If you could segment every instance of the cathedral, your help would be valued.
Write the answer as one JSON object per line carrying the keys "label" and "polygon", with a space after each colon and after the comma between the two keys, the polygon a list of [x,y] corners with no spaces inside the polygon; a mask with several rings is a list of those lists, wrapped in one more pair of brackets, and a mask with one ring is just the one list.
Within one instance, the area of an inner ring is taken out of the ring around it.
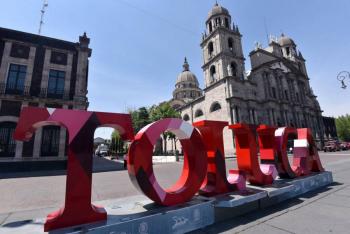
{"label": "cathedral", "polygon": [[[255,125],[264,124],[276,126],[307,127],[311,129],[314,136],[319,143],[323,142],[324,132],[324,126],[322,116],[322,111],[315,95],[310,85],[304,59],[295,42],[289,37],[283,34],[278,38],[271,38],[268,47],[264,48],[258,43],[249,54],[251,65],[251,70],[247,71],[244,64],[245,60],[242,47],[241,35],[237,26],[232,20],[228,10],[216,3],[209,13],[206,22],[206,30],[202,37],[201,46],[203,53],[204,88],[200,89],[197,77],[190,71],[190,67],[185,57],[182,72],[178,75],[170,104],[181,113],[182,119],[192,123],[201,120],[213,120],[226,121],[230,124],[239,123],[245,123]],[[226,155],[234,154],[233,133],[227,127],[224,131],[224,139]]]}

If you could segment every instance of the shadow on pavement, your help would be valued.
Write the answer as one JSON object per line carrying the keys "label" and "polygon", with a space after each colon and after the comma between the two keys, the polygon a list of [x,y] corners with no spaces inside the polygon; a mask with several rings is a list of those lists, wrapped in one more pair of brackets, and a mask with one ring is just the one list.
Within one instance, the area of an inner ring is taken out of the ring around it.
{"label": "shadow on pavement", "polygon": [[333,189],[337,186],[343,185],[342,183],[334,182],[327,186],[301,195],[296,198],[291,199],[274,205],[266,208],[260,208],[256,210],[246,214],[234,217],[234,218],[221,222],[215,224],[195,231],[188,232],[192,234],[215,233],[219,233],[227,231],[239,226],[242,226],[267,216],[293,207],[301,204],[306,201],[310,198],[317,196],[317,195],[328,191]]}
{"label": "shadow on pavement", "polygon": [[[11,164],[8,165],[2,164],[0,168],[0,179],[32,177],[51,176],[66,175],[66,161],[39,161],[37,162],[30,162],[30,164],[27,162],[15,162],[20,164],[14,166]],[[111,160],[101,157],[93,157],[93,173],[105,172],[110,171],[116,171],[125,170],[124,167],[123,161],[117,161]],[[6,168],[6,166],[12,168]]]}

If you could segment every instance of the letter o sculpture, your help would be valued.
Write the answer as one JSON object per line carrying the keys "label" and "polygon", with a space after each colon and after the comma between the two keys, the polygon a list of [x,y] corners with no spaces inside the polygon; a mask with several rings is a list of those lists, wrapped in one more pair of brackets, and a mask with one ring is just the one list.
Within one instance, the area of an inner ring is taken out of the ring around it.
{"label": "letter o sculpture", "polygon": [[[190,200],[197,192],[200,188],[205,178],[207,169],[207,159],[205,147],[198,131],[191,125],[181,119],[167,118],[153,123],[146,126],[137,133],[134,140],[130,146],[128,154],[128,171],[132,182],[138,189],[151,199],[158,204],[167,206],[180,204]],[[153,149],[159,136],[165,131],[169,131],[173,133],[177,136],[181,143],[184,154],[184,163],[181,176],[176,183],[169,188],[163,189],[156,180],[153,169],[152,161]]]}

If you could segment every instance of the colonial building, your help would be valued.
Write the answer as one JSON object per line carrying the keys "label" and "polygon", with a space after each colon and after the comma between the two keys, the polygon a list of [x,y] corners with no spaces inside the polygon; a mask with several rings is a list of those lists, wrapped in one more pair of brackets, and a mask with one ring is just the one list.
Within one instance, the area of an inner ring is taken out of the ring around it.
{"label": "colonial building", "polygon": [[[171,104],[180,111],[183,119],[190,122],[202,120],[217,120],[226,121],[231,124],[241,122],[255,125],[264,124],[280,126],[307,127],[311,129],[315,137],[322,140],[324,133],[324,127],[321,108],[310,86],[305,61],[295,42],[290,38],[282,34],[279,38],[272,38],[267,48],[263,48],[259,43],[250,53],[251,71],[245,71],[245,59],[242,47],[242,36],[237,25],[233,22],[228,10],[216,3],[209,13],[206,22],[206,28],[202,38],[201,46],[203,53],[203,60],[204,84],[203,95],[197,96],[201,94],[195,74],[183,75],[188,69],[179,75],[175,87]],[[233,136],[231,130],[225,129],[224,133],[225,149],[229,155],[234,153]],[[188,68],[186,60],[184,67]],[[192,83],[192,87],[187,86]]]}
{"label": "colonial building", "polygon": [[87,93],[88,69],[88,60],[91,55],[91,50],[89,47],[90,40],[85,33],[79,37],[79,42],[71,42],[23,32],[2,28],[0,28],[0,138],[0,163],[3,162],[65,159],[66,153],[66,130],[57,126],[46,126],[37,130],[32,139],[28,142],[15,141],[12,137],[22,108],[28,106],[51,108],[78,109],[86,110],[88,106]]}

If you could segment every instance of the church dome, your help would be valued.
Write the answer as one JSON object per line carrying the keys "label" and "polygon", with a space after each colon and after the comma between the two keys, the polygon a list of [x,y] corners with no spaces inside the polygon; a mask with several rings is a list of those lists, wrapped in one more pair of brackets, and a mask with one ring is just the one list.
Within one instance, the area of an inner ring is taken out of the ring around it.
{"label": "church dome", "polygon": [[198,86],[198,81],[196,77],[192,72],[188,71],[184,71],[180,73],[177,78],[177,82],[175,83],[188,82],[192,82],[197,84]]}
{"label": "church dome", "polygon": [[178,75],[175,86],[175,90],[173,92],[172,106],[178,108],[179,102],[178,103],[179,100],[182,104],[180,106],[193,100],[201,96],[202,96],[202,91],[199,87],[199,85],[198,81],[196,77],[189,69],[189,65],[187,62],[186,56],[185,59],[183,66],[183,71]]}
{"label": "church dome", "polygon": [[295,45],[294,41],[289,37],[288,37],[283,34],[280,35],[282,36],[278,39],[278,43],[282,46],[293,45]]}
{"label": "church dome", "polygon": [[176,84],[182,83],[184,82],[193,83],[197,86],[199,85],[198,81],[195,75],[190,71],[189,70],[189,63],[188,65],[187,60],[186,57],[183,65],[183,69],[185,69],[178,75],[177,79]]}
{"label": "church dome", "polygon": [[212,16],[224,14],[227,15],[229,15],[229,11],[228,10],[217,3],[216,3],[213,8],[212,8],[208,14],[208,19],[212,17]]}

